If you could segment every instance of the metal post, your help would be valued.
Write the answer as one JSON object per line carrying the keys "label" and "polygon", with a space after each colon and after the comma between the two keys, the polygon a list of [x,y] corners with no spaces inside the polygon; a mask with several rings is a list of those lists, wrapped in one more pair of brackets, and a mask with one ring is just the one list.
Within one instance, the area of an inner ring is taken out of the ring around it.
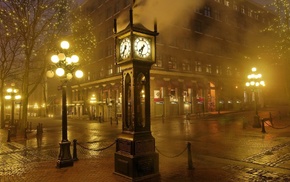
{"label": "metal post", "polygon": [[254,97],[255,101],[255,113],[253,127],[256,128],[261,128],[260,119],[259,115],[258,114],[257,101],[257,97],[258,97],[254,89],[254,95],[255,99]]}
{"label": "metal post", "polygon": [[77,144],[77,140],[75,138],[73,141],[73,160],[76,161],[78,160],[77,153],[77,147],[76,149]]}
{"label": "metal post", "polygon": [[59,142],[60,147],[60,151],[57,162],[57,167],[60,168],[64,167],[73,166],[73,160],[71,155],[70,148],[71,143],[67,138],[67,115],[66,96],[66,86],[63,85],[62,88],[62,139],[60,143]]}
{"label": "metal post", "polygon": [[189,141],[187,145],[188,155],[188,169],[190,170],[194,169],[193,166],[192,162],[191,149],[191,144]]}
{"label": "metal post", "polygon": [[8,133],[7,142],[11,142],[10,137],[11,132],[9,128],[8,131]]}

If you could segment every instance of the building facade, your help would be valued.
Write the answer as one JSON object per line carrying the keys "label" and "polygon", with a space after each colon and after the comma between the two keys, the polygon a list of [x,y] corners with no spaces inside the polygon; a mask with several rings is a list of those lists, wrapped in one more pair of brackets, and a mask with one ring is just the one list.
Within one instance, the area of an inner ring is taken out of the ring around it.
{"label": "building facade", "polygon": [[[239,110],[245,108],[247,104],[245,88],[246,70],[253,66],[253,59],[257,54],[256,46],[260,43],[259,32],[270,21],[269,14],[261,6],[250,0],[205,0],[200,3],[187,7],[188,12],[187,17],[183,14],[180,18],[188,21],[173,21],[166,24],[166,28],[159,31],[156,48],[156,64],[152,66],[150,82],[151,88],[150,94],[151,100],[151,117],[168,117],[186,114],[201,114],[212,111],[233,110]],[[73,116],[78,117],[86,116],[92,119],[107,120],[120,116],[122,112],[121,103],[122,92],[121,77],[121,70],[115,63],[115,46],[113,28],[115,19],[119,22],[118,27],[122,30],[123,24],[129,23],[129,11],[132,7],[133,12],[147,3],[129,0],[87,0],[82,7],[94,21],[96,35],[98,39],[98,45],[95,51],[91,62],[83,66],[85,76],[82,81],[72,85],[70,106],[68,110]],[[157,25],[165,25],[157,18]]]}

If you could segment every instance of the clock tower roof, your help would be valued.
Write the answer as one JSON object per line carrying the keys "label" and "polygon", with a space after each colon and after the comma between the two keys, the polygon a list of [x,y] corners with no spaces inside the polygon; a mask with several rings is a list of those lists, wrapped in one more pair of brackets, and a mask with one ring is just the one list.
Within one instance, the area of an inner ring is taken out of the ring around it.
{"label": "clock tower roof", "polygon": [[117,32],[117,28],[116,21],[114,27],[116,35],[125,34],[123,33],[132,32],[136,32],[149,35],[156,36],[158,35],[157,28],[157,24],[155,20],[154,25],[154,31],[152,31],[146,28],[143,24],[139,23],[133,24],[133,16],[132,9],[130,9],[130,21],[126,28],[122,30],[119,32]]}

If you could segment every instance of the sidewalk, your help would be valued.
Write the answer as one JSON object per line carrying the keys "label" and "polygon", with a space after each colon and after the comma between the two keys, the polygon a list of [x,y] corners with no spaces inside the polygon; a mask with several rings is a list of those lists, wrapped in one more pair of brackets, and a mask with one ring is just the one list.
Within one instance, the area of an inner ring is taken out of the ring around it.
{"label": "sidewalk", "polygon": [[[165,121],[165,123],[153,121],[152,132],[156,140],[156,146],[161,152],[159,155],[159,161],[160,181],[168,182],[211,181],[290,181],[290,128],[285,126],[290,125],[290,118],[285,117],[280,120],[276,117],[273,122],[275,127],[280,129],[276,129],[266,125],[266,134],[261,133],[261,128],[252,128],[250,122],[244,130],[240,118],[234,117],[234,120],[225,119],[221,116],[219,121],[209,120],[200,120],[191,118],[189,121],[179,118]],[[12,181],[43,182],[61,182],[97,181],[104,182],[108,181],[125,182],[130,180],[114,174],[114,159],[115,145],[103,151],[87,151],[78,146],[78,161],[74,161],[74,166],[60,169],[56,168],[56,162],[59,149],[57,145],[51,146],[45,144],[46,140],[41,141],[43,146],[39,148],[30,147],[33,139],[26,141],[16,141],[6,142],[7,136],[7,131],[2,129],[0,131],[1,142],[0,151],[0,182]],[[188,169],[188,160],[187,151],[181,153],[186,146],[189,141],[192,145],[191,151],[194,169]],[[111,143],[107,142],[100,147],[99,144],[91,145],[95,148],[108,146]],[[103,129],[112,130],[110,125],[106,123],[102,125]],[[268,116],[268,110],[263,115]],[[181,154],[177,157],[172,157],[178,154]],[[170,128],[173,132],[168,132]],[[184,134],[176,133],[178,131]],[[44,133],[45,136],[50,133]],[[252,114],[247,117],[251,118]]]}

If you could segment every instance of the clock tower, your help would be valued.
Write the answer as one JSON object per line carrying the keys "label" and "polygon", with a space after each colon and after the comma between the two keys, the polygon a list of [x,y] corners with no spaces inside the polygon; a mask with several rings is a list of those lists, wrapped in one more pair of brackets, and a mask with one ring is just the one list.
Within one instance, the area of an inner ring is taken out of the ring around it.
{"label": "clock tower", "polygon": [[116,141],[115,164],[115,173],[133,180],[138,180],[149,179],[151,180],[159,178],[159,158],[158,153],[155,152],[155,140],[151,133],[150,108],[150,71],[151,67],[155,62],[156,55],[155,53],[156,45],[157,27],[155,22],[154,25],[154,31],[149,30],[140,24],[133,24],[133,19],[132,10],[130,10],[130,21],[128,26],[123,30],[117,32],[116,20],[114,24],[116,52],[116,64],[121,67],[122,71],[122,132]]}

